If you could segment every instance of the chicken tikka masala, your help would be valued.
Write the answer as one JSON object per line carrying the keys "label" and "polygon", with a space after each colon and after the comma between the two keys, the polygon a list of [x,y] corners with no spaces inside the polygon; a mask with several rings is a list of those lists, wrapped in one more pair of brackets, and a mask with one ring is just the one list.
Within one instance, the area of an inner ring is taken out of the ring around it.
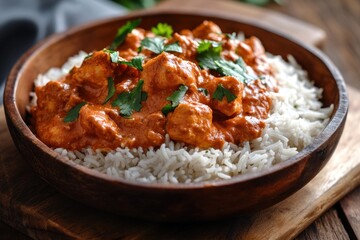
{"label": "chicken tikka masala", "polygon": [[139,20],[128,22],[120,28],[113,42],[105,49],[93,52],[86,57],[80,67],[75,67],[60,81],[52,81],[42,87],[36,87],[37,103],[31,110],[35,133],[47,145],[55,148],[59,147],[71,150],[79,150],[89,146],[94,149],[108,150],[117,148],[158,147],[164,142],[166,133],[174,141],[184,143],[189,146],[203,148],[221,148],[226,141],[238,144],[260,137],[271,107],[270,92],[278,90],[261,41],[255,37],[243,39],[234,33],[228,34],[222,33],[221,28],[211,21],[205,21],[193,30],[184,29],[175,34],[169,24],[161,23],[149,30],[138,28]]}

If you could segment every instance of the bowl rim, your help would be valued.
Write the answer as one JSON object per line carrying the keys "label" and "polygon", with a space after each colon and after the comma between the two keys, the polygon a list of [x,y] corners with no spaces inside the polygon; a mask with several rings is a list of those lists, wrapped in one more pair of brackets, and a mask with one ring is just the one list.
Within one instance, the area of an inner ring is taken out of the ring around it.
{"label": "bowl rim", "polygon": [[[319,148],[327,140],[327,136],[333,135],[345,119],[348,111],[349,103],[344,80],[338,69],[328,57],[318,49],[305,43],[299,41],[290,36],[280,32],[277,30],[245,18],[235,18],[231,15],[227,16],[211,11],[165,10],[147,10],[145,11],[138,11],[122,16],[109,18],[95,21],[71,28],[65,32],[54,34],[39,42],[25,53],[16,63],[11,70],[7,79],[4,91],[4,107],[7,121],[11,121],[14,127],[33,143],[37,149],[60,162],[65,167],[75,168],[75,170],[101,181],[143,189],[158,189],[164,191],[193,190],[212,187],[213,188],[227,186],[244,182],[255,180],[275,173],[288,168],[292,165],[297,163],[309,153]],[[316,137],[312,143],[300,151],[295,155],[284,161],[276,164],[270,168],[256,172],[241,174],[228,179],[214,180],[203,182],[179,183],[146,183],[111,177],[107,175],[77,164],[67,160],[63,157],[38,139],[25,122],[20,113],[16,104],[15,93],[18,86],[18,81],[19,77],[22,73],[24,67],[31,59],[32,54],[69,36],[86,29],[95,27],[109,22],[122,21],[144,16],[169,15],[169,14],[182,15],[198,17],[224,19],[222,20],[237,22],[254,27],[264,32],[276,35],[299,46],[321,61],[329,71],[334,79],[339,90],[339,106],[326,126],[320,134]]]}

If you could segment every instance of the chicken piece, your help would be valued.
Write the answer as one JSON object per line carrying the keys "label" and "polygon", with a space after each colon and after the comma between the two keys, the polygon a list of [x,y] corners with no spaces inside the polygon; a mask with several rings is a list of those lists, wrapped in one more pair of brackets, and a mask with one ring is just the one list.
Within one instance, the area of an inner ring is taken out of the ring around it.
{"label": "chicken piece", "polygon": [[37,109],[36,111],[37,115],[41,114],[42,116],[37,116],[37,118],[41,118],[52,117],[53,115],[58,113],[59,109],[64,109],[71,95],[71,90],[67,90],[69,86],[61,81],[52,81],[48,83],[43,87],[39,87],[35,89],[37,97]]}
{"label": "chicken piece", "polygon": [[109,54],[102,51],[97,51],[92,54],[89,58],[85,59],[81,66],[78,68],[74,68],[68,76],[66,81],[75,86],[81,98],[88,102],[99,104],[105,100],[108,93],[108,78],[114,76],[114,71],[116,64],[111,62]]}
{"label": "chicken piece", "polygon": [[167,89],[173,91],[181,84],[188,86],[196,84],[198,79],[201,75],[198,67],[193,63],[189,61],[184,60],[174,55],[169,53],[164,52],[156,57],[150,60],[143,66],[143,70],[139,78],[144,79],[144,84],[143,88],[145,92],[151,93],[155,93],[161,90]]}
{"label": "chicken piece", "polygon": [[223,42],[222,47],[223,51],[221,52],[221,56],[226,60],[235,62],[239,57],[239,56],[240,55],[236,54],[236,50],[239,44],[241,44],[239,39],[225,39]]}
{"label": "chicken piece", "polygon": [[271,98],[266,86],[262,84],[260,80],[257,80],[250,83],[245,90],[245,93],[243,99],[243,105],[244,103],[243,111],[244,115],[251,116],[255,116],[259,118],[267,118],[270,111],[271,106],[272,102]]}
{"label": "chicken piece", "polygon": [[191,30],[187,29],[184,29],[180,31],[180,35],[183,35],[188,37],[193,38],[193,34]]}
{"label": "chicken piece", "polygon": [[273,75],[272,70],[268,62],[267,61],[267,57],[266,57],[264,48],[261,42],[258,38],[254,37],[249,37],[251,38],[247,39],[243,42],[239,42],[239,44],[237,48],[237,54],[241,56],[244,60],[246,64],[253,68],[256,73],[260,75]]}
{"label": "chicken piece", "polygon": [[129,61],[134,57],[138,55],[138,48],[140,47],[141,43],[145,36],[145,30],[143,29],[138,28],[134,29],[129,33],[127,35],[124,42],[118,47],[120,56]]}
{"label": "chicken piece", "polygon": [[213,95],[219,85],[222,85],[223,88],[230,91],[233,94],[237,96],[233,101],[229,102],[225,96],[220,100],[212,98],[210,105],[212,109],[215,109],[227,116],[231,116],[236,114],[240,114],[242,111],[242,98],[244,87],[243,83],[239,82],[235,77],[229,76],[220,77],[216,78],[209,82],[207,88],[211,96]]}
{"label": "chicken piece", "polygon": [[78,144],[77,149],[91,145],[95,149],[110,149],[114,148],[119,145],[122,139],[120,130],[116,123],[114,122],[102,108],[97,106],[86,105],[81,108],[79,114],[78,123],[77,128],[81,127],[81,132],[78,128],[76,132],[80,134],[81,136],[86,135],[86,138],[81,138],[81,140]]}
{"label": "chicken piece", "polygon": [[215,41],[221,41],[223,37],[222,36],[222,32],[219,26],[214,23],[215,22],[209,21],[205,21],[197,27],[192,31],[195,38],[212,40]]}
{"label": "chicken piece", "polygon": [[138,28],[134,29],[129,33],[127,35],[124,42],[119,47],[119,51],[125,51],[129,49],[132,49],[133,51],[137,51],[140,46],[142,40],[144,39],[145,35],[145,30],[143,29]]}
{"label": "chicken piece", "polygon": [[150,146],[160,146],[165,140],[165,129],[166,119],[164,115],[160,112],[157,112],[150,114],[143,118],[142,121],[142,126],[144,126],[144,130],[140,132],[146,137],[146,143],[143,144],[147,144]]}
{"label": "chicken piece", "polygon": [[164,115],[159,111],[144,115],[142,112],[134,112],[130,118],[121,117],[118,113],[110,112],[108,114],[112,120],[116,123],[120,130],[121,134],[123,138],[122,141],[121,146],[126,146],[130,148],[142,147],[145,148],[152,146],[153,147],[158,147],[164,142],[165,138],[165,129],[166,119]]}
{"label": "chicken piece", "polygon": [[72,134],[71,127],[63,122],[63,118],[58,115],[53,115],[55,116],[47,117],[47,121],[41,121],[37,117],[35,128],[36,133],[40,140],[50,147],[57,147],[68,148],[70,143],[74,142],[75,136]]}
{"label": "chicken piece", "polygon": [[253,140],[261,136],[262,130],[265,126],[265,122],[255,117],[238,115],[236,117],[217,123],[223,127],[219,127],[223,133],[226,137],[226,141],[231,142],[238,144],[247,141]]}
{"label": "chicken piece", "polygon": [[192,61],[194,62],[196,58],[198,43],[195,41],[190,37],[178,34],[179,33],[175,33],[169,43],[173,43],[177,42],[180,46],[182,49],[182,53],[173,53],[177,55],[177,56],[187,60]]}
{"label": "chicken piece", "polygon": [[211,108],[206,105],[200,103],[194,102],[188,102],[184,103],[180,103],[176,108],[173,113],[169,113],[167,122],[166,129],[171,139],[202,148],[206,148],[213,147],[221,148],[224,143],[224,138],[218,130],[214,126],[212,121],[213,117]]}

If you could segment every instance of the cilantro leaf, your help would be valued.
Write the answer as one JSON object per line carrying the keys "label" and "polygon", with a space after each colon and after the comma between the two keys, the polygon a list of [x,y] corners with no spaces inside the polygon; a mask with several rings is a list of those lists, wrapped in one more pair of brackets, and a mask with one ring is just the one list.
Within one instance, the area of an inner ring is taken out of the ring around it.
{"label": "cilantro leaf", "polygon": [[115,37],[113,41],[110,45],[109,48],[110,50],[114,50],[123,43],[128,33],[129,33],[140,24],[141,20],[142,19],[137,19],[135,20],[126,22],[123,26],[119,28]]}
{"label": "cilantro leaf", "polygon": [[167,98],[167,100],[172,102],[171,106],[173,107],[177,107],[175,106],[179,105],[180,101],[181,101],[185,94],[188,89],[188,87],[184,85],[181,85],[177,91],[173,92],[173,94]]}
{"label": "cilantro leaf", "polygon": [[226,97],[228,103],[233,101],[238,97],[229,90],[225,88],[224,88],[222,84],[219,84],[216,89],[214,93],[212,98],[218,100],[218,101],[222,101],[223,98]]}
{"label": "cilantro leaf", "polygon": [[209,41],[204,40],[200,42],[198,47],[197,48],[197,52],[200,54],[209,50],[209,49],[212,45],[213,44]]}
{"label": "cilantro leaf", "polygon": [[162,112],[166,117],[168,113],[174,111],[174,109],[178,106],[180,102],[183,98],[188,89],[188,87],[184,85],[181,85],[178,90],[175,91],[168,97],[167,98],[168,101],[171,101],[171,104],[169,104],[165,105],[162,109]]}
{"label": "cilantro leaf", "polygon": [[201,41],[197,49],[198,54],[197,59],[201,68],[206,68],[217,71],[219,73],[223,76],[233,76],[243,83],[247,83],[252,80],[255,80],[257,77],[246,73],[246,65],[241,56],[235,63],[221,58],[221,54],[222,48],[220,43],[208,41],[206,39],[205,41]]}
{"label": "cilantro leaf", "polygon": [[133,111],[140,111],[141,107],[142,107],[141,102],[146,100],[147,98],[147,93],[142,91],[142,87],[144,82],[144,80],[139,80],[138,84],[137,85],[132,91],[128,92],[123,92],[119,94],[118,93],[117,99],[112,102],[112,106],[115,106],[120,108],[120,115],[124,117],[130,117]]}
{"label": "cilantro leaf", "polygon": [[131,61],[119,61],[119,52],[114,50],[104,49],[103,51],[109,54],[112,62],[115,63],[125,64],[130,66],[136,68],[141,71],[143,70],[142,66],[143,60],[144,62],[144,57],[139,55],[134,57]]}
{"label": "cilantro leaf", "polygon": [[141,42],[141,47],[146,48],[151,51],[157,54],[159,54],[163,51],[164,43],[165,40],[157,37],[153,38],[151,38],[145,37]]}
{"label": "cilantro leaf", "polygon": [[168,104],[164,106],[161,111],[162,111],[162,112],[166,117],[170,112],[174,111],[175,107],[173,107],[169,104]]}
{"label": "cilantro leaf", "polygon": [[108,77],[108,94],[104,102],[102,103],[104,104],[108,102],[110,98],[114,95],[115,91],[115,87],[114,82],[112,77]]}
{"label": "cilantro leaf", "polygon": [[215,70],[217,69],[217,65],[213,62],[216,60],[220,60],[220,54],[222,50],[222,47],[220,43],[204,40],[206,41],[201,41],[197,49],[198,55],[197,54],[197,59],[201,68],[206,68],[210,69]]}
{"label": "cilantro leaf", "polygon": [[166,37],[166,38],[170,38],[173,32],[172,26],[171,26],[166,23],[158,23],[156,27],[152,27],[151,31],[155,34],[159,36]]}
{"label": "cilantro leaf", "polygon": [[157,54],[159,54],[163,52],[163,51],[172,52],[182,52],[182,48],[179,46],[177,42],[175,43],[170,44],[166,45],[164,43],[165,41],[166,40],[159,37],[150,38],[146,37],[141,42],[141,47],[146,48],[151,51]]}
{"label": "cilantro leaf", "polygon": [[219,54],[219,56],[222,50],[222,44],[221,42],[217,42],[208,40],[202,40],[202,42],[201,40],[197,49],[197,51],[199,54],[206,53],[208,51],[213,51]]}
{"label": "cilantro leaf", "polygon": [[111,62],[116,63],[118,62],[119,56],[119,52],[114,50],[106,49],[103,50],[106,54],[107,52],[110,56]]}
{"label": "cilantro leaf", "polygon": [[231,33],[227,33],[226,36],[228,39],[233,40],[237,39],[237,35],[234,31],[233,33],[229,34]]}
{"label": "cilantro leaf", "polygon": [[144,61],[144,57],[140,55],[137,56],[136,56],[132,59],[130,60],[132,61],[118,61],[118,63],[123,64],[125,64],[132,67],[136,68],[141,71],[143,70],[143,69],[142,65]]}
{"label": "cilantro leaf", "polygon": [[79,116],[79,112],[82,107],[88,103],[86,102],[82,102],[78,104],[71,109],[70,110],[66,115],[64,119],[62,120],[66,123],[75,121],[78,117]]}
{"label": "cilantro leaf", "polygon": [[230,33],[225,34],[228,39],[233,40],[244,40],[245,37],[243,33],[241,32],[238,33],[234,32],[230,34]]}
{"label": "cilantro leaf", "polygon": [[256,77],[246,73],[246,71],[245,64],[242,59],[239,58],[236,63],[222,59],[213,61],[217,67],[217,71],[224,76],[233,76],[237,78],[240,81],[244,83],[248,83],[248,82],[256,79]]}
{"label": "cilantro leaf", "polygon": [[176,43],[172,43],[164,46],[164,51],[169,52],[177,52],[181,53],[182,52],[182,48],[179,46],[178,42],[174,42]]}

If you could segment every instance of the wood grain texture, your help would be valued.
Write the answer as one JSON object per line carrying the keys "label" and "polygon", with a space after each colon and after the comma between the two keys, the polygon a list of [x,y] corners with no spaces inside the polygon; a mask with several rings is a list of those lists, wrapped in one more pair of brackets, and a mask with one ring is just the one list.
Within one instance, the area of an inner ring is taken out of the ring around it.
{"label": "wood grain texture", "polygon": [[341,200],[340,204],[349,223],[355,236],[359,239],[360,239],[360,188],[358,188],[352,192],[343,199]]}
{"label": "wood grain texture", "polygon": [[[136,226],[130,227],[134,222],[130,220],[119,221],[115,216],[99,213],[89,213],[89,209],[74,202],[57,193],[31,173],[23,177],[24,173],[28,172],[28,167],[20,158],[7,134],[3,136],[0,130],[0,175],[10,177],[5,171],[12,160],[17,164],[22,163],[16,177],[12,176],[11,180],[20,178],[21,182],[16,189],[23,191],[27,189],[28,185],[22,183],[35,180],[39,182],[38,193],[42,194],[50,192],[50,201],[35,197],[30,199],[26,207],[20,209],[23,214],[19,216],[19,210],[15,204],[19,196],[28,197],[26,193],[22,194],[6,193],[14,185],[0,177],[1,194],[0,207],[12,207],[6,222],[14,222],[14,218],[27,219],[23,222],[18,222],[17,229],[21,229],[32,236],[46,238],[59,231],[65,231],[65,236],[72,238],[77,237],[88,238],[101,235],[108,237],[137,238],[159,238],[176,233],[179,239],[183,236],[192,238],[199,237],[216,237],[220,239],[237,237],[242,238],[247,231],[252,228],[256,229],[259,225],[250,225],[256,220],[258,216],[249,216],[252,221],[248,222],[246,217],[230,220],[217,224],[199,224],[192,227],[187,225],[171,226],[156,224],[150,224],[146,222],[136,222]],[[312,189],[319,195],[313,197],[317,207],[311,218],[302,219],[303,215],[297,216],[299,209],[295,207],[291,217],[280,217],[292,211],[292,206],[281,212],[276,210],[282,209],[277,206],[272,210],[274,214],[281,214],[276,219],[281,220],[279,224],[284,224],[290,219],[293,224],[300,222],[297,231],[291,235],[296,235],[300,229],[304,228],[322,212],[323,212],[345,193],[339,196],[335,193],[329,194],[333,191],[326,191],[324,198],[328,197],[331,202],[324,200],[318,204],[316,199],[320,198],[323,190],[334,185],[338,182],[345,186],[344,193],[359,183],[359,179],[353,175],[358,163],[354,158],[359,155],[359,129],[358,125],[359,113],[359,105],[353,105],[354,101],[360,102],[359,91],[359,83],[358,79],[360,68],[356,67],[360,64],[359,51],[355,51],[358,41],[353,37],[359,33],[340,26],[346,24],[346,19],[351,18],[352,28],[356,29],[356,20],[360,15],[354,13],[359,10],[357,1],[348,0],[344,1],[332,0],[324,2],[320,1],[302,0],[304,1],[289,1],[282,7],[275,6],[274,10],[279,10],[318,25],[327,31],[340,33],[331,36],[325,48],[326,53],[331,57],[340,68],[349,86],[350,104],[350,111],[344,134],[335,153],[329,164],[338,156],[338,149],[344,148],[339,156],[341,163],[352,165],[353,171],[344,182],[339,180],[340,175],[344,174],[352,166],[342,166],[343,170],[338,172],[336,168],[326,177],[327,181],[324,187]],[[328,236],[338,236],[330,233],[335,228],[329,223],[333,218],[333,214],[326,213],[316,224],[321,224],[329,232]],[[303,205],[312,204],[311,201],[306,200],[311,192],[307,186],[297,194],[297,203]],[[272,222],[273,218],[269,220],[268,236],[275,239],[282,235],[283,229],[278,234],[276,225]],[[106,223],[120,226],[118,231],[123,231],[123,234],[116,232],[116,227],[102,230],[103,224],[93,224],[100,219]],[[306,235],[312,237],[307,239],[321,239],[322,235],[318,232]],[[3,164],[3,153],[8,153],[14,156]],[[4,126],[3,114],[0,109],[0,126]],[[327,24],[329,14],[333,18],[334,24]],[[55,210],[54,206],[60,202],[65,205]],[[35,212],[38,215],[35,220],[31,214]],[[302,233],[298,239],[306,239]],[[306,201],[302,201],[304,192],[309,193],[304,195]],[[348,43],[355,48],[346,47]],[[193,230],[193,234],[184,233]],[[346,185],[347,181],[351,182],[350,186]],[[38,188],[34,185],[30,185],[34,189]],[[346,3],[345,8],[340,2]],[[46,219],[40,222],[37,219]],[[5,128],[2,132],[8,132]],[[206,232],[203,236],[201,231]],[[12,186],[3,185],[7,183]],[[334,194],[335,199],[331,199]],[[313,183],[319,176],[312,181]]]}
{"label": "wood grain texture", "polygon": [[342,240],[346,240],[350,239],[337,213],[336,209],[332,208],[324,214],[320,219],[316,221],[311,225],[303,232],[296,238],[297,240],[301,239],[308,240],[327,240],[331,239]]}

